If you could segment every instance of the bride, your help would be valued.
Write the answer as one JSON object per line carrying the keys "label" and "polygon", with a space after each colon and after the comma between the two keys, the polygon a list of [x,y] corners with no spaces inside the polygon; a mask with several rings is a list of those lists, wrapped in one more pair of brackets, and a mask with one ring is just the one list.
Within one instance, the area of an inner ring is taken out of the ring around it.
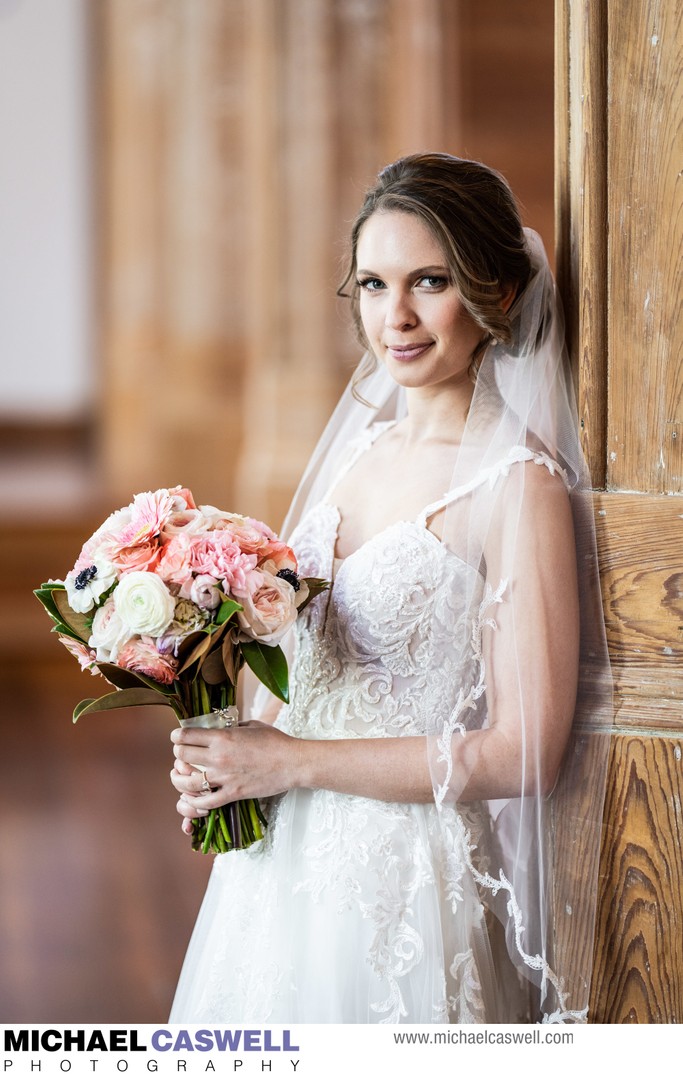
{"label": "bride", "polygon": [[[344,286],[366,354],[310,462],[284,528],[303,573],[334,581],[299,617],[290,666],[291,702],[278,710],[257,695],[249,720],[228,730],[176,729],[172,779],[187,830],[193,818],[234,799],[257,796],[268,800],[269,824],[265,839],[250,849],[218,856],[185,963],[170,1019],[185,1022],[476,1022],[581,1021],[587,1019],[606,743],[598,728],[611,714],[590,505],[554,286],[540,238],[523,227],[507,182],[486,166],[439,153],[405,157],[384,169],[366,197],[351,234],[350,268]],[[212,790],[202,794],[202,766]]]}

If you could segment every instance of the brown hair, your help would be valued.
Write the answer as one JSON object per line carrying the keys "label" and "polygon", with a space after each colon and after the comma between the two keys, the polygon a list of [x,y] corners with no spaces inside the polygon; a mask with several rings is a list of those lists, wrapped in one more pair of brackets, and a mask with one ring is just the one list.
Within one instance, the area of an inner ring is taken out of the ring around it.
{"label": "brown hair", "polygon": [[[353,321],[362,346],[368,349],[359,312],[359,288],[356,283],[358,239],[363,225],[376,212],[397,211],[415,214],[428,226],[441,246],[454,284],[467,311],[487,334],[472,356],[472,372],[475,377],[479,359],[492,339],[508,345],[512,338],[511,321],[502,304],[503,297],[510,289],[517,297],[527,284],[532,269],[518,206],[507,182],[500,174],[480,163],[440,153],[406,155],[379,172],[375,185],[369,189],[351,230],[349,268],[337,294],[350,298]],[[369,351],[356,370],[353,380],[355,396],[358,384],[374,370],[377,360]]]}

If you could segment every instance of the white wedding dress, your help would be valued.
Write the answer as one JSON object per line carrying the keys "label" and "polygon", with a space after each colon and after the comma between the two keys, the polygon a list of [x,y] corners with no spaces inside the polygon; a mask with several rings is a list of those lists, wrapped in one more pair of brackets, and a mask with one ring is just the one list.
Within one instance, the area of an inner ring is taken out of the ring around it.
{"label": "white wedding dress", "polygon": [[[190,946],[171,1015],[173,1022],[486,1022],[524,1018],[514,996],[519,983],[500,972],[505,946],[492,954],[491,925],[472,874],[486,871],[487,842],[492,839],[487,809],[391,803],[328,791],[295,789],[272,801],[266,838],[250,849],[218,856]],[[291,669],[291,702],[278,716],[277,727],[300,738],[424,736],[436,713],[443,721],[476,708],[485,688],[480,630],[493,622],[495,603],[503,600],[504,584],[492,587],[440,542],[426,524],[444,502],[427,507],[418,519],[389,525],[342,562],[333,560],[340,512],[325,500],[306,515],[291,538],[302,574],[335,579],[331,590],[312,601],[298,621],[296,656]],[[553,467],[547,458],[520,448],[487,479],[503,481],[513,463],[530,460]],[[469,641],[463,652],[451,645],[455,635]]]}

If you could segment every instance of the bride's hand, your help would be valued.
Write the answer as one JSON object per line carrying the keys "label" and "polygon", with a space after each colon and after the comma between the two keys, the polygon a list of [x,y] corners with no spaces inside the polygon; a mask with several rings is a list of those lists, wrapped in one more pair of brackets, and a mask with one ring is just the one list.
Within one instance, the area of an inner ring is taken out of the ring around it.
{"label": "bride's hand", "polygon": [[[239,799],[269,797],[296,786],[301,741],[284,733],[270,725],[255,720],[234,728],[215,730],[196,728],[176,729],[171,733],[176,761],[170,778],[180,797],[176,808],[185,820],[182,828],[189,833],[189,820],[206,815],[211,809]],[[211,787],[207,792],[205,781]]]}

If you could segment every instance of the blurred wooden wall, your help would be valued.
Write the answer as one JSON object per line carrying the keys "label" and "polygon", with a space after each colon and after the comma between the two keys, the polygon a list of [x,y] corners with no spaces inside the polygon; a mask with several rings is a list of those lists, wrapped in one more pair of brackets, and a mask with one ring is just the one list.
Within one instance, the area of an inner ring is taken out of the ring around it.
{"label": "blurred wooden wall", "polygon": [[359,354],[342,301],[335,299],[348,231],[365,189],[381,166],[403,153],[429,149],[479,157],[507,174],[535,225],[552,241],[552,4],[526,0],[364,0],[200,0],[108,0],[100,5],[102,152],[102,345],[104,369],[101,421],[101,447],[107,485],[114,499],[126,499],[134,489],[182,482],[204,500],[259,514],[278,526],[306,459]]}
{"label": "blurred wooden wall", "polygon": [[683,6],[662,0],[601,0],[591,4],[557,0],[557,176],[558,271],[568,313],[572,354],[577,372],[581,428],[594,486],[604,605],[615,684],[615,715],[602,852],[601,887],[592,1014],[594,1022],[680,1023],[683,1019],[683,640],[683,323],[681,317],[683,246]]}

